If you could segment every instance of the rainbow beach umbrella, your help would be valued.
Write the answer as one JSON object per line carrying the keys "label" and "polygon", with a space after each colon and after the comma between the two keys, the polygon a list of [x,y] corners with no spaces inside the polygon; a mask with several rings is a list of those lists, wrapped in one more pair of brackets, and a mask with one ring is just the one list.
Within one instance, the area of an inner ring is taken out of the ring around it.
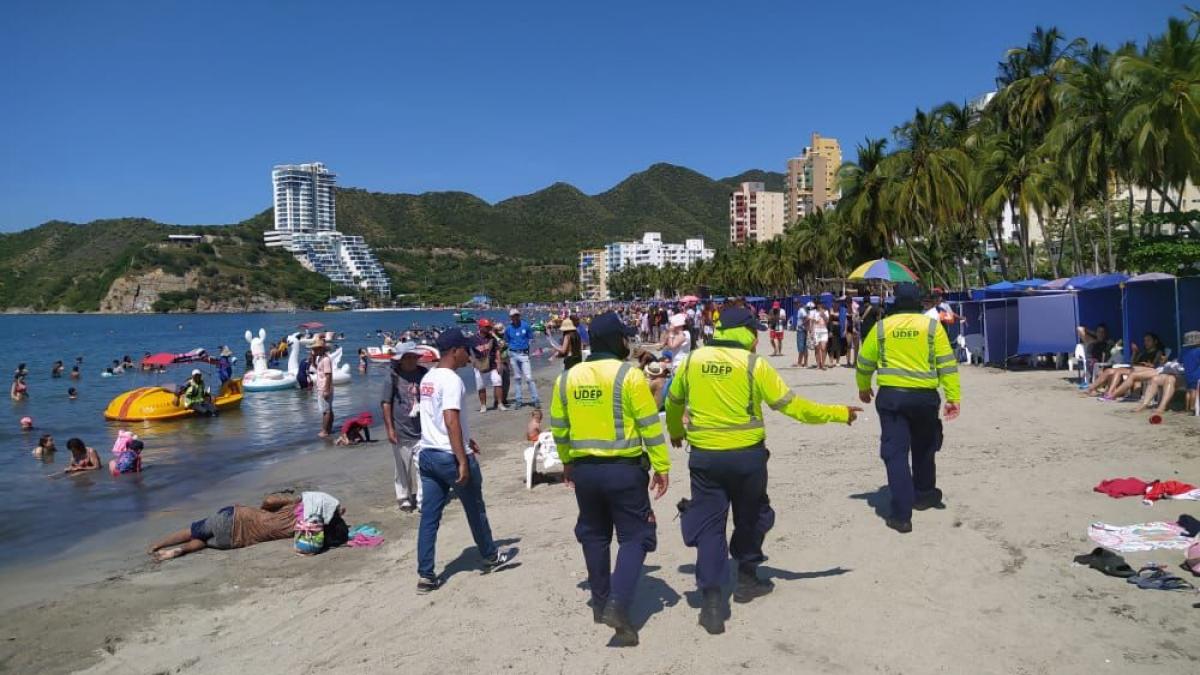
{"label": "rainbow beach umbrella", "polygon": [[850,273],[848,279],[853,280],[870,280],[874,279],[895,282],[915,282],[918,278],[911,270],[901,263],[884,258],[863,263]]}

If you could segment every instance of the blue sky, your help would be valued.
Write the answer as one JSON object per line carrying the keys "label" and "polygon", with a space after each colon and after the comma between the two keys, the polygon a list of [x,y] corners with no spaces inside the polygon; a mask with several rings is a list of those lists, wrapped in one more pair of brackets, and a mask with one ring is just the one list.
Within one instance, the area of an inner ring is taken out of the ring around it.
{"label": "blue sky", "polygon": [[143,216],[174,223],[227,223],[244,219],[270,205],[270,167],[277,163],[322,160],[339,174],[340,185],[392,192],[462,189],[494,201],[565,180],[592,194],[657,161],[676,162],[717,178],[755,167],[780,171],[814,131],[839,138],[848,155],[865,135],[885,135],[916,108],[963,100],[989,89],[1005,48],[1022,44],[1036,24],[1057,25],[1067,33],[1111,44],[1161,32],[1169,15],[1183,15],[1181,2],[1158,0],[867,2],[854,3],[658,1],[314,2],[16,1],[0,6],[0,231],[20,230],[53,218],[80,222],[102,217]]}

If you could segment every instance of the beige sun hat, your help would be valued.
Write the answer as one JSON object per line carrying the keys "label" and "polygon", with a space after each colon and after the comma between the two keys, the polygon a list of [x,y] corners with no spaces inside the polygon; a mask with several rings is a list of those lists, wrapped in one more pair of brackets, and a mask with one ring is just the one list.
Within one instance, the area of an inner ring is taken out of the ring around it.
{"label": "beige sun hat", "polygon": [[571,319],[567,318],[562,320],[560,328],[562,332],[576,331],[576,327],[574,323]]}

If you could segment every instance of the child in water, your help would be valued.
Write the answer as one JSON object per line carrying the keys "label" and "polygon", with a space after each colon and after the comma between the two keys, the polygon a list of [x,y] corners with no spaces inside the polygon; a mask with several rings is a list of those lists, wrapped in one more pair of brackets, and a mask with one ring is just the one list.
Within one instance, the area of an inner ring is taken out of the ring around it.
{"label": "child in water", "polygon": [[535,443],[542,432],[542,427],[543,413],[541,409],[534,409],[531,413],[530,419],[527,425],[527,440]]}
{"label": "child in water", "polygon": [[335,445],[343,446],[354,445],[359,443],[371,441],[369,428],[373,421],[372,415],[368,412],[363,412],[345,422],[342,427],[342,434],[335,440]]}
{"label": "child in water", "polygon": [[123,449],[116,452],[116,457],[109,462],[108,466],[111,474],[115,476],[126,473],[140,473],[142,469],[141,453],[144,447],[143,442],[132,436],[127,442]]}

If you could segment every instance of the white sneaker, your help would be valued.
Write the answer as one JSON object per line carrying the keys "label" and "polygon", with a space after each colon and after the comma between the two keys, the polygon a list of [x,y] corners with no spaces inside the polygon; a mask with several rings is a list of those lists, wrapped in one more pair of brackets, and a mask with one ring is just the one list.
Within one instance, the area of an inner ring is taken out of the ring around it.
{"label": "white sneaker", "polygon": [[499,404],[498,403],[497,409],[500,411],[505,411],[509,410],[508,406],[507,408],[503,403]]}
{"label": "white sneaker", "polygon": [[479,408],[478,412],[481,413],[485,413],[487,410],[486,406],[482,405]]}

